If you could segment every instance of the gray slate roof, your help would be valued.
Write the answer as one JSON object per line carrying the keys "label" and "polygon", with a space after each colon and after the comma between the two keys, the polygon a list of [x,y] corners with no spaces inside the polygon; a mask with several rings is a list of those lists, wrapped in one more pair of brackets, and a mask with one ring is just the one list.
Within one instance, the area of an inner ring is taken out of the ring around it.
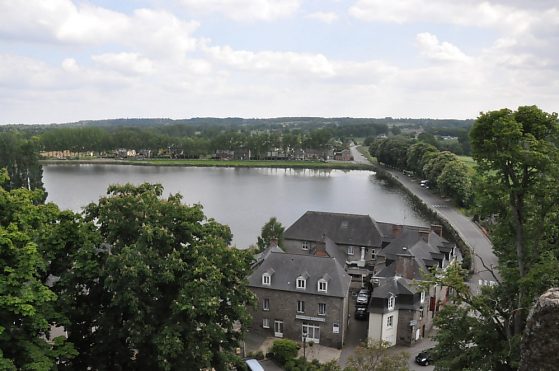
{"label": "gray slate roof", "polygon": [[376,222],[368,215],[345,214],[313,211],[308,211],[284,232],[284,238],[297,240],[322,241],[324,236],[328,237],[338,244],[346,245],[365,246],[380,247],[382,242],[382,234]]}
{"label": "gray slate roof", "polygon": [[[340,264],[333,257],[320,257],[309,255],[291,254],[280,252],[271,251],[269,254],[253,272],[248,279],[250,287],[257,287],[271,289],[336,297],[343,297],[347,296],[351,279]],[[296,289],[296,278],[302,275],[307,276],[306,290]],[[328,293],[318,292],[318,280],[322,278],[328,279]],[[271,272],[271,286],[262,285],[262,274],[266,272]]]}

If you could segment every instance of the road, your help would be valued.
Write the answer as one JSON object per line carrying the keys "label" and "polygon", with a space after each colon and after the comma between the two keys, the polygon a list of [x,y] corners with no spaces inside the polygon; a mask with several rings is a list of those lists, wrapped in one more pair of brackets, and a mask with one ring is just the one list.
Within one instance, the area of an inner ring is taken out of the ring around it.
{"label": "road", "polygon": [[[482,265],[482,259],[486,266],[490,268],[496,267],[498,262],[497,258],[493,252],[493,247],[490,241],[477,225],[472,220],[461,213],[451,202],[446,200],[435,194],[428,189],[421,187],[418,180],[404,175],[400,171],[383,168],[388,172],[398,181],[420,199],[443,219],[447,221],[456,231],[462,240],[470,249],[474,253],[473,260],[473,273],[469,281],[472,292],[475,293],[479,292],[479,286],[486,284],[491,284],[496,281],[492,274]],[[350,147],[355,162],[370,164],[370,162],[358,151],[356,145]]]}

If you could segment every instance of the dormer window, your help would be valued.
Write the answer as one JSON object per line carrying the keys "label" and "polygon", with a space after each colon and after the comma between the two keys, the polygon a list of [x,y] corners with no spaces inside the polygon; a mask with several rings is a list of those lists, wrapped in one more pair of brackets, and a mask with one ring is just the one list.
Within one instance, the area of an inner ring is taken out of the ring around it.
{"label": "dormer window", "polygon": [[395,295],[394,297],[393,295],[388,298],[388,310],[394,310],[395,304]]}
{"label": "dormer window", "polygon": [[303,241],[302,244],[302,249],[305,250],[309,250],[310,246],[310,242],[308,241]]}
{"label": "dormer window", "polygon": [[425,302],[425,298],[426,294],[424,290],[423,292],[422,290],[420,298],[420,302],[423,303]]}
{"label": "dormer window", "polygon": [[299,276],[296,281],[296,288],[299,289],[306,289],[306,278],[302,276]]}
{"label": "dormer window", "polygon": [[318,291],[321,292],[327,292],[328,286],[328,282],[324,279],[320,279],[318,282]]}
{"label": "dormer window", "polygon": [[262,278],[262,284],[265,285],[270,286],[271,284],[271,276],[270,274],[266,272],[267,273],[263,273]]}

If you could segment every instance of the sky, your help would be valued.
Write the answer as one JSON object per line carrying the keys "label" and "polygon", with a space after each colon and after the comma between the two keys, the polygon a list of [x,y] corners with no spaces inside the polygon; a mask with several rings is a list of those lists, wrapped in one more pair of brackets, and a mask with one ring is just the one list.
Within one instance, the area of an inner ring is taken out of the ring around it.
{"label": "sky", "polygon": [[549,113],[558,111],[559,93],[559,0],[168,0],[0,0],[0,124],[57,123],[110,118],[162,118],[223,117],[263,118],[289,116],[435,118],[476,118],[480,112],[535,104]]}

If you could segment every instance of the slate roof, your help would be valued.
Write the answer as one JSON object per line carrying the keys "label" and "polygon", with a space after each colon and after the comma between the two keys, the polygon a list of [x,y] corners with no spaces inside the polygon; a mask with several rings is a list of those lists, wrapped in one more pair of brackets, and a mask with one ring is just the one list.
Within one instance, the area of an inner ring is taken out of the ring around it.
{"label": "slate roof", "polygon": [[[291,254],[275,251],[271,251],[267,256],[248,278],[250,287],[256,287],[301,293],[313,294],[336,297],[343,297],[347,296],[351,279],[342,266],[333,257],[321,257],[309,255]],[[302,275],[307,276],[306,290],[296,289],[296,278]],[[328,282],[328,290],[326,293],[322,292],[318,292],[318,279],[325,278]],[[262,274],[266,272],[273,272],[271,275],[271,286],[262,285]]]}
{"label": "slate roof", "polygon": [[413,295],[419,291],[413,281],[402,277],[395,276],[386,279],[382,279],[379,286],[373,288],[372,297],[379,298],[387,298],[392,295],[396,296],[401,295]]}
{"label": "slate roof", "polygon": [[347,245],[380,247],[382,242],[382,234],[376,222],[368,215],[345,214],[313,211],[308,211],[284,232],[284,238],[297,240],[322,241],[324,236],[328,237],[338,244]]}

